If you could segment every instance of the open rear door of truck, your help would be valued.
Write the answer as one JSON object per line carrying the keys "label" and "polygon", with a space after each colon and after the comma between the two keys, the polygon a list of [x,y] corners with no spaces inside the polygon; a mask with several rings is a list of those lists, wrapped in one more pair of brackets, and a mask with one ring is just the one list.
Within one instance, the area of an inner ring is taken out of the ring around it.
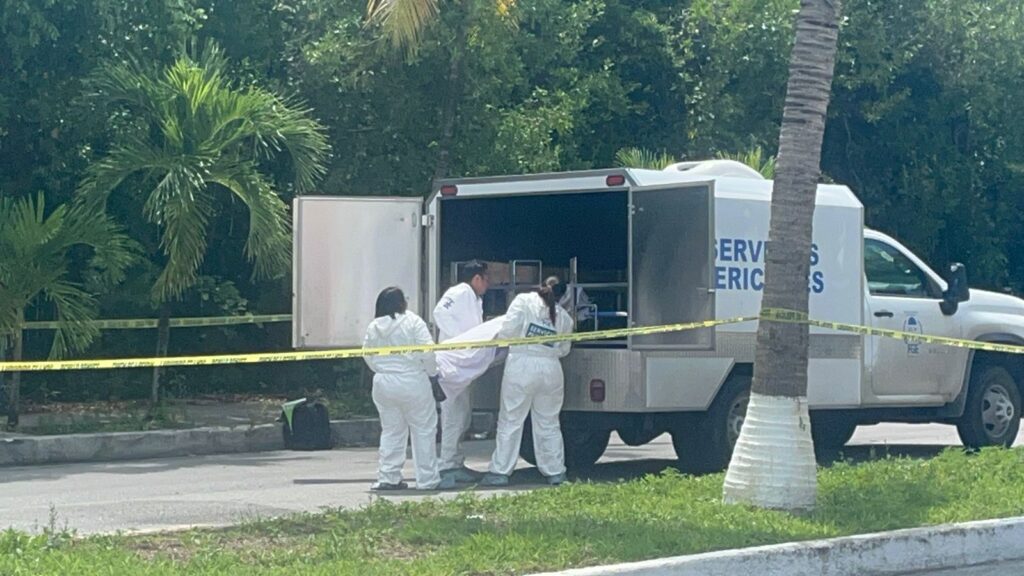
{"label": "open rear door of truck", "polygon": [[385,287],[398,286],[406,293],[410,310],[421,315],[422,203],[419,198],[393,198],[304,196],[295,199],[293,207],[294,228],[293,265],[293,346],[302,349],[359,346],[362,342],[365,329],[372,320],[377,295]]}
{"label": "open rear door of truck", "polygon": [[[715,319],[714,264],[714,183],[709,181],[634,187],[630,193],[630,273],[631,326],[647,326],[701,321]],[[632,349],[701,350],[714,349],[714,328],[631,337]]]}

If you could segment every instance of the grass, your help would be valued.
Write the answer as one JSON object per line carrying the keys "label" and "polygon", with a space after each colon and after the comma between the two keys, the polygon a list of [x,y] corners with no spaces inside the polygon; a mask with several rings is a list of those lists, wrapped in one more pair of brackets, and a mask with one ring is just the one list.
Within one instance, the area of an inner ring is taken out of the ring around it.
{"label": "grass", "polygon": [[0,534],[0,574],[159,575],[273,575],[512,574],[641,559],[963,521],[1024,515],[1024,452],[1017,450],[986,450],[973,456],[951,449],[930,460],[890,459],[856,465],[840,463],[819,472],[819,508],[803,516],[721,504],[722,475],[688,477],[672,472],[616,484],[575,483],[508,497],[484,498],[465,493],[450,501],[435,500],[397,505],[381,499],[359,512],[335,510],[251,523],[225,530],[201,530],[145,536],[110,536],[75,539],[52,527],[36,537],[12,531]]}
{"label": "grass", "polygon": [[95,414],[89,413],[41,415],[34,425],[19,428],[19,432],[34,435],[59,435],[70,434],[144,431],[162,429],[183,429],[195,426],[187,421],[183,410],[173,408],[165,404],[160,404],[150,417],[144,409],[129,409],[111,414]]}

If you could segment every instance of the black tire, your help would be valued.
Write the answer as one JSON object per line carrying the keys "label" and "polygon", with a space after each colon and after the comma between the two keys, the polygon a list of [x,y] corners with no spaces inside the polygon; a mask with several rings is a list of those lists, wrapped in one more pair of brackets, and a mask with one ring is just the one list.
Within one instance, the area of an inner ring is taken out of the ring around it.
{"label": "black tire", "polygon": [[728,465],[742,424],[750,394],[751,376],[746,374],[734,374],[728,378],[707,412],[697,417],[693,427],[679,427],[672,431],[672,441],[681,471],[693,474],[701,474],[721,471]]}
{"label": "black tire", "polygon": [[[568,470],[584,470],[593,466],[600,458],[606,450],[610,437],[610,431],[589,429],[574,424],[571,419],[562,415],[561,423],[564,446],[565,463]],[[536,458],[533,440],[531,419],[528,417],[524,424],[524,428],[520,450],[520,457],[531,465],[536,466]]]}
{"label": "black tire", "polygon": [[816,451],[833,451],[841,449],[850,441],[857,428],[857,422],[846,415],[827,411],[811,412],[811,434]]}
{"label": "black tire", "polygon": [[964,412],[957,424],[958,433],[964,446],[973,449],[989,446],[1011,446],[1018,435],[1021,415],[1021,394],[1013,375],[1004,367],[997,364],[984,364],[972,370]]}

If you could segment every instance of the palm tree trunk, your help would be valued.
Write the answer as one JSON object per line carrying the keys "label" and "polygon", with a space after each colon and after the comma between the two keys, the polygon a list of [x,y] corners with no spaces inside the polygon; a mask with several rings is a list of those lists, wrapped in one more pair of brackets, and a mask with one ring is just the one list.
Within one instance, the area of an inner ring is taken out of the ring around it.
{"label": "palm tree trunk", "polygon": [[[8,391],[7,414],[7,429],[12,430],[16,429],[19,423],[20,394],[21,372],[12,372]],[[13,348],[12,360],[19,363],[23,358],[23,330],[21,323],[23,320],[23,312],[18,312],[18,324],[15,328],[13,335]]]}
{"label": "palm tree trunk", "polygon": [[[169,330],[170,308],[169,303],[163,303],[160,308],[160,313],[158,323],[158,339],[157,343],[156,356],[160,358],[167,356],[169,341]],[[163,370],[158,367],[153,369],[153,376],[151,388],[150,406],[151,410],[155,409],[159,403],[161,379]]]}
{"label": "palm tree trunk", "polygon": [[[762,308],[783,308],[806,313],[808,309],[808,284],[811,256],[813,211],[820,170],[821,147],[831,89],[838,32],[840,0],[802,0],[796,23],[796,38],[790,62],[790,68],[773,192]],[[816,500],[816,473],[807,400],[807,375],[809,330],[807,325],[761,321],[758,330],[752,393],[745,420],[724,482],[725,501],[790,510],[812,508]]]}

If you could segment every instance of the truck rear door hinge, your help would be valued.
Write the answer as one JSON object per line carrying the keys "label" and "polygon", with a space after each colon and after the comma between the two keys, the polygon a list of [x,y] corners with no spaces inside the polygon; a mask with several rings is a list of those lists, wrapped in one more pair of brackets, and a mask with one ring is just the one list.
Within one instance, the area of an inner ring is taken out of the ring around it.
{"label": "truck rear door hinge", "polygon": [[421,226],[428,228],[433,226],[435,218],[435,216],[431,214],[422,214],[421,217]]}

